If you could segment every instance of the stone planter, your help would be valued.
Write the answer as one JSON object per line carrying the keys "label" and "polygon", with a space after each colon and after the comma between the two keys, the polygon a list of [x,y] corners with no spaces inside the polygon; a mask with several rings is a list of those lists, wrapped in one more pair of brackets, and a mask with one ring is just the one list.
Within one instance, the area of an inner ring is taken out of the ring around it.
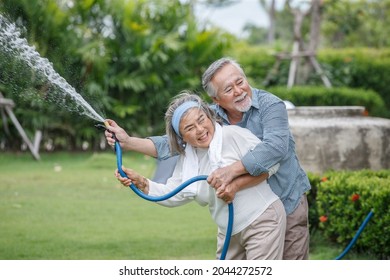
{"label": "stone planter", "polygon": [[368,169],[377,170],[390,168],[390,119],[364,116],[364,107],[356,106],[323,106],[325,107],[317,106],[314,107],[297,107],[288,110],[290,127],[296,143],[297,154],[300,160],[302,167],[307,171],[315,173],[322,173],[327,170],[351,170]]}

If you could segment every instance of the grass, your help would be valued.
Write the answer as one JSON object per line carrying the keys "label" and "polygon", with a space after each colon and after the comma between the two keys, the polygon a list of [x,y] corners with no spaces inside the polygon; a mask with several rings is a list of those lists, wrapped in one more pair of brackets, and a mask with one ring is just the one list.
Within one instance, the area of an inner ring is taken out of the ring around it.
{"label": "grass", "polygon": [[[113,175],[116,163],[114,153],[91,154],[61,154],[42,155],[42,160],[37,162],[28,155],[2,155],[0,161],[0,229],[0,259],[160,259],[203,259],[214,258],[216,228],[208,213],[208,209],[194,203],[178,208],[165,208],[139,198],[131,190],[120,185]],[[154,160],[133,154],[125,154],[122,163],[148,176],[152,175],[154,168]]]}
{"label": "grass", "polygon": [[[40,161],[36,161],[28,154],[2,154],[0,158],[0,260],[113,260],[196,259],[203,260],[214,259],[216,246],[216,227],[208,212],[208,208],[192,203],[176,208],[166,208],[140,198],[129,189],[121,186],[113,175],[116,167],[115,153],[64,153],[42,154]],[[317,234],[312,237],[310,260],[333,259],[341,253],[343,249],[328,244]],[[136,170],[142,174],[151,177],[156,164],[153,159],[132,153],[124,153],[123,164]],[[352,259],[367,258],[351,255]]]}

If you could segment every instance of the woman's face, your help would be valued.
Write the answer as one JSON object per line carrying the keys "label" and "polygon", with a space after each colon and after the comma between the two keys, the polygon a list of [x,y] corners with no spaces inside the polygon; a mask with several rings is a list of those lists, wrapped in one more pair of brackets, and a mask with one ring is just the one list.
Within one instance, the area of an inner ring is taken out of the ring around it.
{"label": "woman's face", "polygon": [[182,118],[180,122],[179,129],[181,134],[184,141],[194,147],[203,148],[208,148],[212,139],[214,134],[215,128],[212,122],[202,110],[198,108],[190,108]]}

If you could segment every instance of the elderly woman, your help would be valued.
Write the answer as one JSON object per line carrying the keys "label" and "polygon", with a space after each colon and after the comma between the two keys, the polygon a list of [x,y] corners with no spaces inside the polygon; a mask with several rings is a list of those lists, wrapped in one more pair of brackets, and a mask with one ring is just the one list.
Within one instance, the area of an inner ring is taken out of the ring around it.
{"label": "elderly woman", "polygon": [[[170,141],[171,150],[180,155],[173,174],[166,184],[157,183],[145,178],[131,169],[122,167],[128,178],[122,178],[116,169],[116,175],[123,185],[128,186],[132,183],[144,193],[153,196],[161,196],[171,191],[185,181],[197,175],[206,175],[217,168],[230,164],[238,160],[250,150],[258,144],[260,140],[248,130],[234,125],[226,126],[221,126],[217,121],[214,113],[209,107],[199,96],[186,92],[182,92],[172,101],[165,115],[166,125],[166,131]],[[282,259],[286,222],[286,215],[282,202],[272,191],[266,180],[259,177],[256,182],[252,182],[252,186],[237,192],[234,199],[234,223],[229,248],[225,259],[249,260],[260,259]],[[203,206],[208,205],[211,216],[218,226],[217,247],[216,257],[219,258],[223,248],[228,220],[228,206],[226,202],[216,196],[215,190],[205,180],[193,183],[171,198],[157,203],[167,207],[179,206],[194,201]],[[270,170],[270,176],[277,171],[277,165]]]}

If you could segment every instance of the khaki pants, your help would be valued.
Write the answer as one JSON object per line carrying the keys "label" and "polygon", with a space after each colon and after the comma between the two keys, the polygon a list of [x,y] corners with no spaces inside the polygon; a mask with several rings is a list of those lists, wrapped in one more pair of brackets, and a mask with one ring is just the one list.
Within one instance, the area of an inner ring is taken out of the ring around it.
{"label": "khaki pants", "polygon": [[[286,223],[286,216],[283,204],[280,200],[277,200],[268,207],[265,212],[260,215],[257,219],[246,228],[240,232],[232,236],[230,242],[228,251],[226,255],[227,260],[266,260],[282,259],[285,235]],[[218,233],[217,240],[217,257],[219,260],[225,239],[225,233]]]}
{"label": "khaki pants", "polygon": [[285,260],[307,260],[309,256],[309,235],[308,212],[308,206],[307,197],[305,193],[301,199],[298,206],[294,211],[294,212],[287,216],[286,234],[285,238],[283,258]]}

